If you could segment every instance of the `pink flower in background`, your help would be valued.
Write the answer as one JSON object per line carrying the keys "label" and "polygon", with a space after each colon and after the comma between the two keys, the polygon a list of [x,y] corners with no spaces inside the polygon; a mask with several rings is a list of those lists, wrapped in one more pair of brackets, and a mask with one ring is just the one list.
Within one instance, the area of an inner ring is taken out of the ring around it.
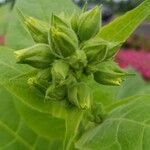
{"label": "pink flower in background", "polygon": [[120,50],[117,55],[116,57],[116,61],[119,63],[120,67],[125,68],[129,66],[131,66],[137,70],[137,71],[141,73],[141,74],[146,80],[150,80],[150,53],[148,52],[143,51],[145,50],[135,51],[134,49],[131,49],[127,50]]}
{"label": "pink flower in background", "polygon": [[4,41],[4,36],[0,36],[0,45],[4,45],[5,39]]}

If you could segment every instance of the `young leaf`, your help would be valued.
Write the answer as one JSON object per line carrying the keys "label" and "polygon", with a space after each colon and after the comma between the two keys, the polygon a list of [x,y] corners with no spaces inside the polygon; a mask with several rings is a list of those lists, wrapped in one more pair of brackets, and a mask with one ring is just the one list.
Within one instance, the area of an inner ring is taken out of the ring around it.
{"label": "young leaf", "polygon": [[136,8],[128,12],[124,15],[116,19],[107,25],[103,27],[101,31],[99,32],[98,36],[99,36],[104,39],[110,41],[115,41],[122,42],[126,40],[130,35],[144,19],[148,16],[149,16],[150,12],[150,1],[148,0],[146,0],[142,3]]}
{"label": "young leaf", "polygon": [[110,113],[107,119],[100,125],[89,131],[82,136],[80,140],[76,143],[76,147],[80,150],[110,150],[121,150],[119,149],[126,150],[137,150],[142,149],[149,150],[150,148],[150,144],[149,140],[150,134],[150,96],[141,96],[140,99],[132,101],[132,102],[125,106],[120,107]]}

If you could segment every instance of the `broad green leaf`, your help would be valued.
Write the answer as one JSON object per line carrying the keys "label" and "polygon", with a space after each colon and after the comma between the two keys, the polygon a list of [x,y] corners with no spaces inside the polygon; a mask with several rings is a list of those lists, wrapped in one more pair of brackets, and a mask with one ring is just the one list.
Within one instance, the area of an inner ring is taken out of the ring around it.
{"label": "broad green leaf", "polygon": [[6,38],[6,44],[10,47],[14,48],[15,49],[19,49],[33,45],[34,43],[31,37],[27,31],[24,28],[20,22],[16,10],[16,8],[18,8],[25,14],[30,16],[35,17],[44,21],[50,22],[50,18],[52,13],[60,13],[63,11],[69,13],[75,10],[76,9],[78,9],[71,0],[17,0],[14,10],[13,15],[12,15],[9,27]]}
{"label": "broad green leaf", "polygon": [[[60,102],[54,101],[44,102],[44,95],[42,95],[39,91],[34,88],[30,87],[27,83],[28,76],[24,74],[26,73],[25,69],[30,71],[32,69],[24,65],[24,67],[15,63],[14,55],[12,50],[5,48],[1,48],[0,53],[0,82],[1,86],[5,87],[8,91],[10,93],[15,97],[15,103],[21,115],[27,124],[37,133],[42,136],[49,138],[49,139],[54,138],[63,138],[65,133],[65,119],[66,121],[66,125],[71,126],[76,128],[79,124],[75,122],[71,124],[67,120],[69,115],[71,119],[71,113],[73,114],[77,111],[79,115],[75,116],[80,118],[80,111],[75,108],[71,106],[68,106],[64,101]],[[75,134],[76,133],[72,133],[73,136],[74,138]],[[70,130],[68,127],[66,130]]]}
{"label": "broad green leaf", "polygon": [[62,140],[64,136],[65,132],[65,124],[64,120],[58,119],[47,113],[43,113],[39,112],[33,108],[30,107],[23,103],[18,99],[15,98],[15,105],[18,111],[25,121],[27,125],[29,125],[33,131],[34,131],[38,134],[41,135],[50,140],[55,139],[60,139]]}
{"label": "broad green leaf", "polygon": [[134,71],[131,72],[135,74],[134,76],[127,77],[126,79],[118,91],[116,96],[116,100],[125,99],[123,98],[130,97],[136,95],[146,94],[150,93],[150,85],[145,81],[144,80],[141,76],[142,75],[140,75]]}
{"label": "broad green leaf", "polygon": [[[58,141],[49,141],[40,136],[35,133],[29,128],[26,125],[16,110],[15,106],[14,105],[12,97],[5,89],[0,86],[0,104],[1,102],[0,109],[0,149],[3,150],[17,150],[15,149],[22,150],[52,150],[50,149],[57,150],[61,150],[61,148],[60,147],[62,142]],[[59,143],[59,147],[55,146]]]}
{"label": "broad green leaf", "polygon": [[[37,92],[33,90],[27,85],[27,80],[24,81],[25,83],[18,76],[23,74],[25,68],[27,69],[29,67],[23,67],[18,65],[15,65],[15,60],[12,59],[14,54],[12,50],[9,50],[3,47],[0,51],[0,57],[1,55],[0,64],[0,78],[1,82],[0,85],[7,89],[9,93],[13,95],[15,98],[15,102],[17,107],[27,124],[31,126],[31,128],[35,130],[34,131],[40,135],[41,135],[50,139],[53,137],[54,138],[64,138],[65,124],[64,120],[59,119],[52,117],[51,112],[51,107],[46,109],[48,110],[49,112],[40,112],[43,110],[38,110],[34,104],[28,104],[28,102],[32,102],[32,100],[39,105],[39,109],[40,107],[40,103],[45,107],[47,107],[46,103],[44,103],[44,98],[37,94],[41,94],[42,93],[34,94]],[[56,128],[56,130],[51,128],[50,129],[50,124],[53,124]],[[57,129],[61,129],[59,130],[57,130]],[[47,120],[46,122],[44,121]]]}
{"label": "broad green leaf", "polygon": [[[41,135],[46,137],[50,139],[51,137],[54,138],[58,137],[61,138],[64,136],[65,123],[63,120],[55,118],[52,117],[52,113],[51,112],[53,107],[49,102],[48,104],[44,103],[44,98],[45,97],[41,96],[41,93],[29,87],[27,83],[27,78],[24,79],[21,75],[25,73],[26,68],[28,72],[29,68],[27,67],[23,67],[19,65],[16,65],[14,57],[13,51],[8,49],[8,50],[4,48],[5,49],[0,51],[0,58],[1,56],[0,63],[1,68],[0,71],[1,72],[0,79],[0,84],[5,88],[14,96],[18,99],[15,101],[17,105],[16,105],[27,124],[31,125],[32,129],[37,132]],[[37,122],[41,120],[41,122],[37,123]],[[44,121],[47,120],[46,122]]]}
{"label": "broad green leaf", "polygon": [[136,95],[128,97],[127,97],[123,99],[118,99],[120,100],[113,101],[113,103],[112,103],[106,107],[105,106],[105,111],[108,113],[117,108],[122,106],[126,105],[131,102],[138,99],[138,98],[142,96],[140,95]]}
{"label": "broad green leaf", "polygon": [[150,100],[150,96],[141,96],[125,106],[119,107],[111,112],[108,116],[106,120],[100,125],[84,134],[81,138],[76,144],[76,148],[83,150],[141,150],[141,149],[145,150],[149,150],[150,148]]}
{"label": "broad green leaf", "polygon": [[111,86],[101,85],[95,82],[91,81],[88,83],[93,93],[93,98],[95,102],[99,103],[99,102],[103,104],[105,107],[109,105],[114,101],[116,100],[116,96],[118,92],[120,87],[115,86]]}
{"label": "broad green leaf", "polygon": [[126,40],[130,35],[144,19],[149,16],[150,12],[150,2],[149,0],[145,0],[143,3],[134,9],[128,12],[124,15],[120,17],[119,17],[107,25],[103,27],[101,31],[99,32],[98,36],[99,36],[104,39],[110,41],[121,41],[121,42]]}

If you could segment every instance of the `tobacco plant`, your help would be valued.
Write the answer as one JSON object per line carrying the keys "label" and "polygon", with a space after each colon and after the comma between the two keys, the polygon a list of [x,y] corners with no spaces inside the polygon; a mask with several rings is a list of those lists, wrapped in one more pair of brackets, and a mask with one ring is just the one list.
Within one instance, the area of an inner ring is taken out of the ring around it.
{"label": "tobacco plant", "polygon": [[[149,126],[150,112],[149,103],[150,97],[147,92],[149,92],[149,86],[138,77],[139,86],[134,80],[133,73],[123,70],[114,62],[114,58],[120,47],[123,43],[140,23],[150,14],[150,4],[149,0],[145,0],[141,5],[102,28],[101,21],[101,14],[102,6],[98,6],[88,11],[86,9],[86,4],[82,10],[77,9],[69,0],[68,5],[77,10],[68,12],[58,10],[56,14],[55,10],[51,15],[45,9],[46,19],[49,14],[51,18],[44,21],[40,16],[35,17],[26,14],[28,9],[24,12],[22,0],[16,3],[17,16],[18,20],[10,25],[7,37],[7,44],[17,49],[16,51],[3,47],[0,53],[0,79],[2,103],[0,110],[2,112],[0,124],[0,138],[1,136],[0,147],[3,149],[16,149],[20,150],[25,149],[45,150],[50,149],[70,150],[74,149],[89,150],[117,150],[121,149],[126,150],[150,149],[149,140]],[[54,1],[48,1],[37,2],[41,8],[55,5]],[[17,39],[13,38],[14,26],[16,31],[16,25],[19,26],[17,35]],[[15,45],[13,40],[17,40]],[[146,87],[143,91],[142,86]]]}

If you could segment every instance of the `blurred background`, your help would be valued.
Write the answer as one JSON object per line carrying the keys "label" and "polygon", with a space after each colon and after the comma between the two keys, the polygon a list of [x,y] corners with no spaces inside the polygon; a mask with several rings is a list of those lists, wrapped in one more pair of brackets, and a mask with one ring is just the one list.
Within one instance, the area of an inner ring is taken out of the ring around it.
{"label": "blurred background", "polygon": [[[142,76],[146,81],[150,81],[150,15],[138,28],[129,38],[124,44],[116,56],[116,62],[123,68],[127,68],[125,67],[131,66],[142,75]],[[107,24],[111,21],[117,17],[134,8],[140,4],[143,0],[88,0],[88,9],[92,9],[95,5],[99,5],[102,4],[103,6],[102,18],[103,20],[103,25]],[[0,0],[0,45],[5,45],[5,37],[9,23],[9,18],[12,10],[15,3],[15,0]],[[73,0],[73,2],[82,8],[87,0]]]}

